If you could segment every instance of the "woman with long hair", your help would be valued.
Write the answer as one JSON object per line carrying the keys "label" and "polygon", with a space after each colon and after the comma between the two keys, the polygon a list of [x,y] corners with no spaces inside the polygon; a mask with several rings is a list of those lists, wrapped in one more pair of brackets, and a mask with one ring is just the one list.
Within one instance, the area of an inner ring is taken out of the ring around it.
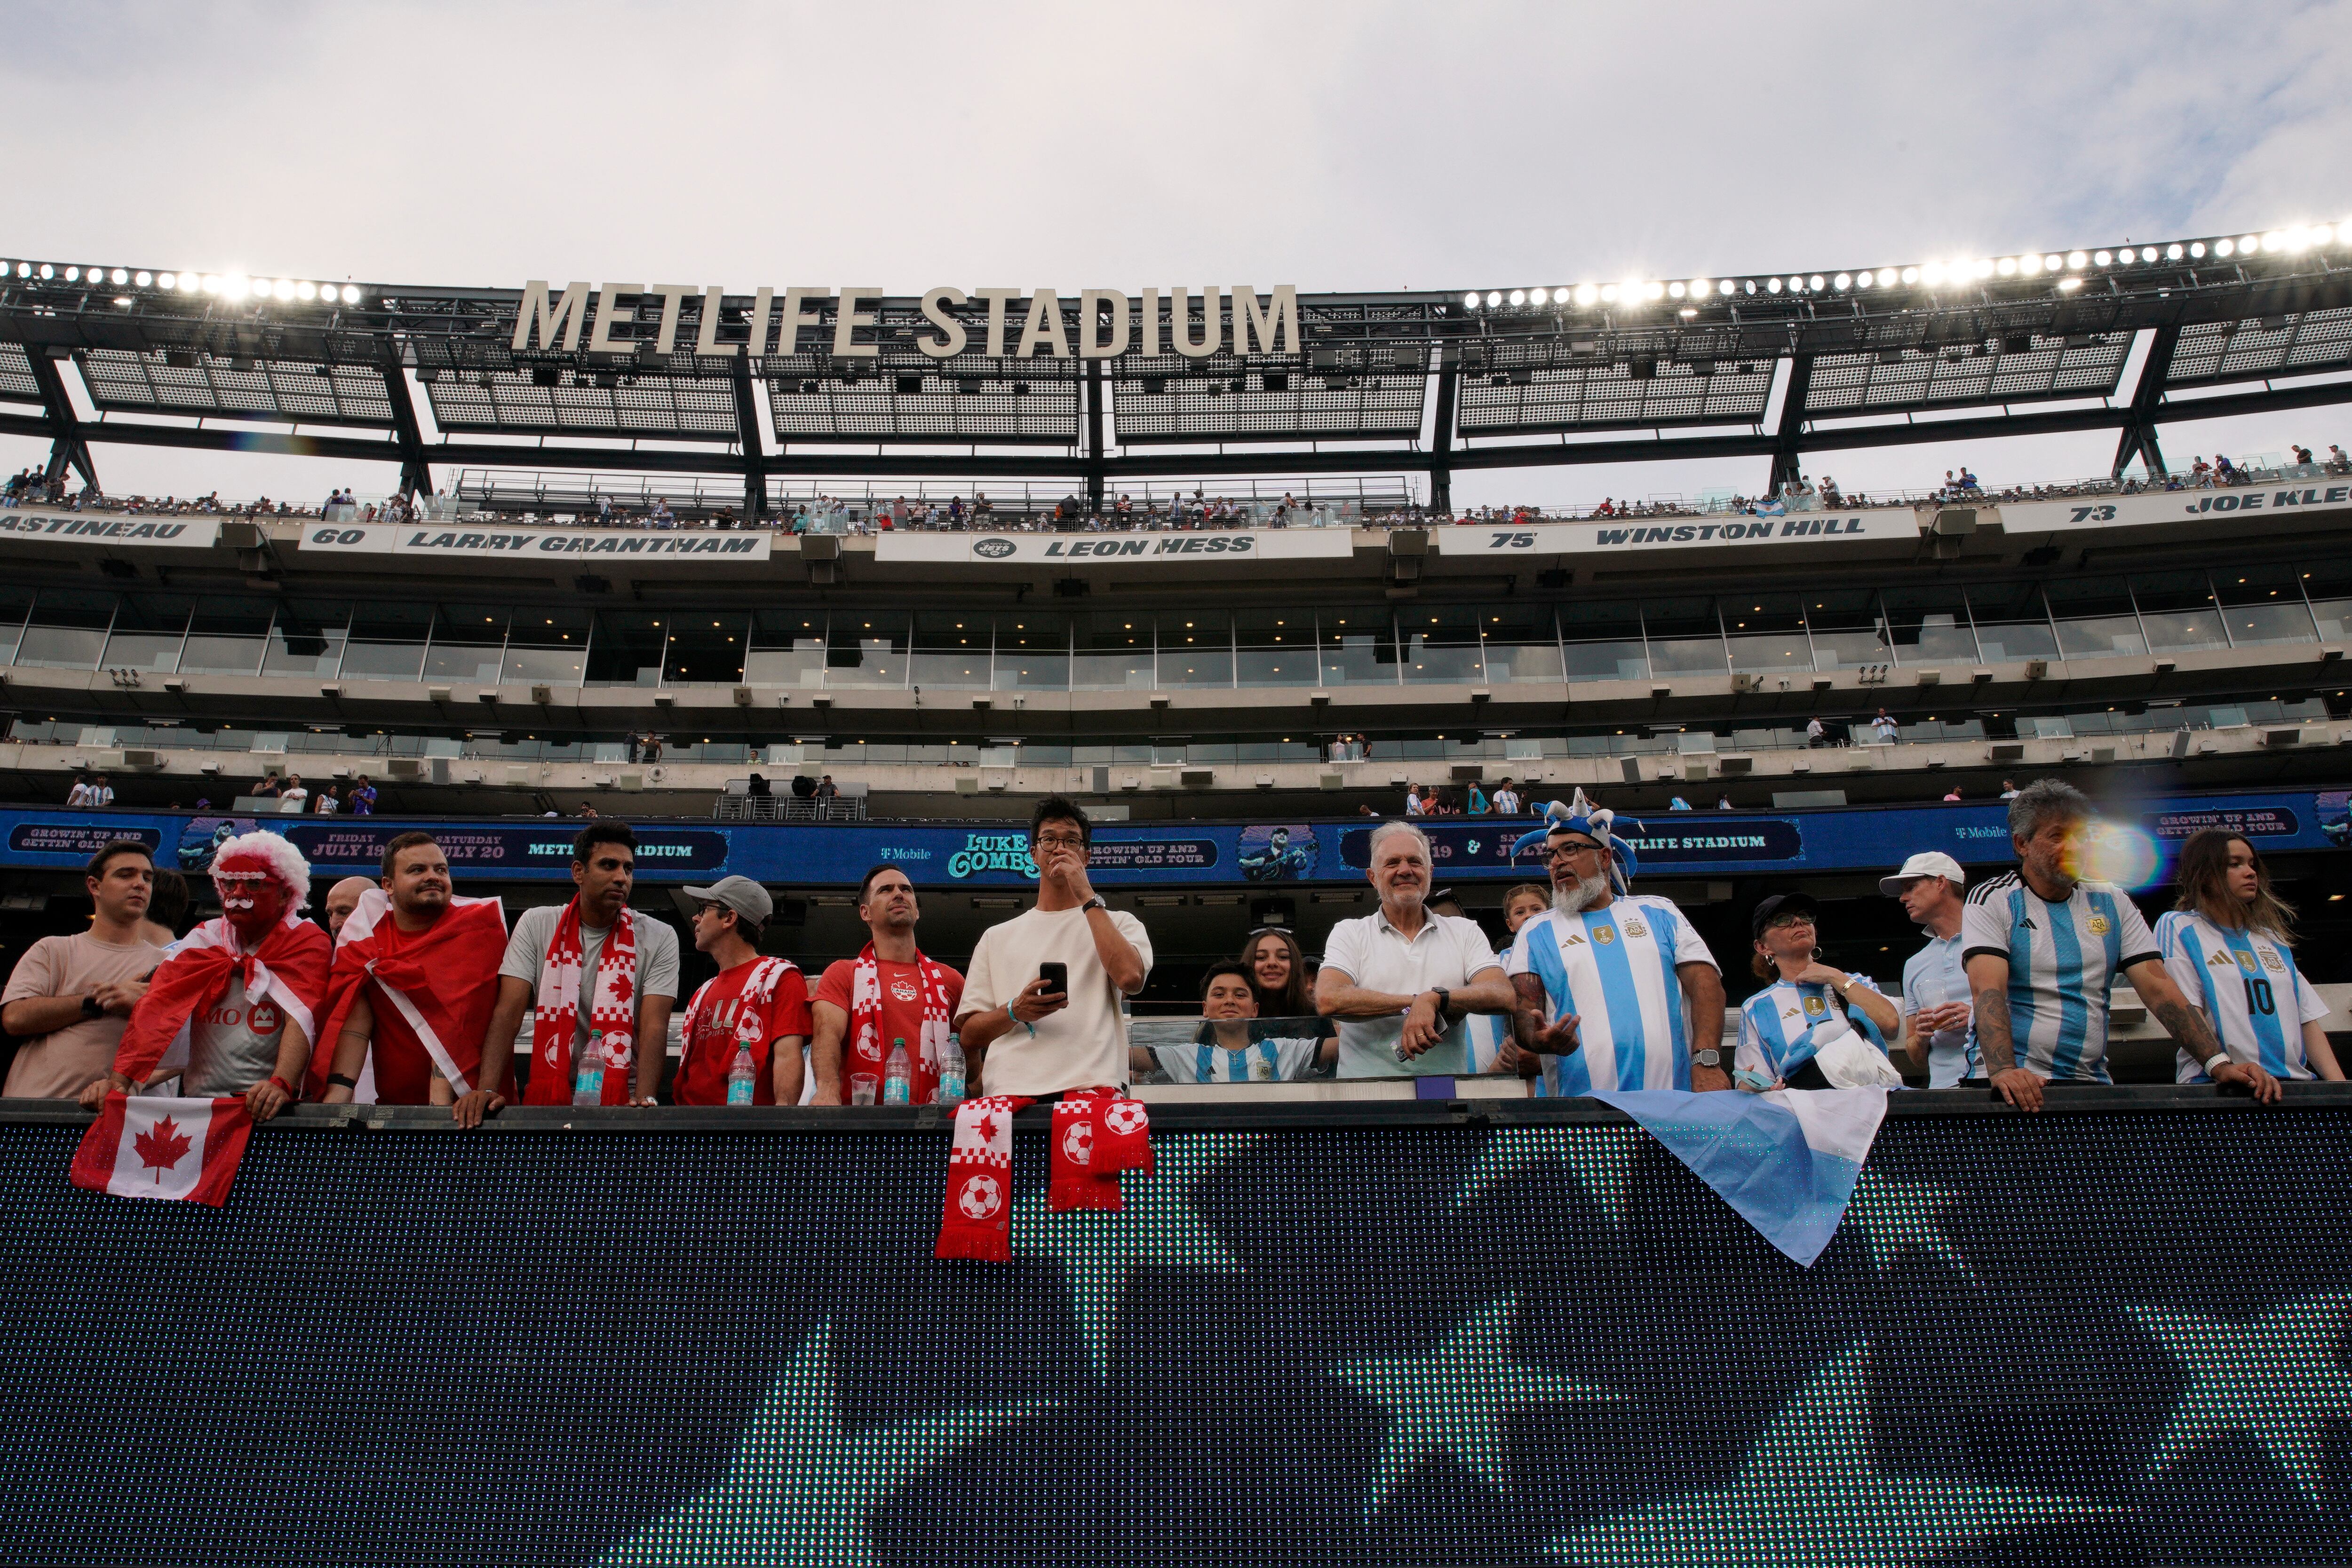
{"label": "woman with long hair", "polygon": [[1317,1016],[1304,956],[1293,933],[1284,926],[1261,926],[1250,932],[1238,960],[1248,968],[1259,1018],[1294,1018]]}
{"label": "woman with long hair", "polygon": [[[2177,873],[2178,906],[2159,918],[2155,931],[2168,970],[2191,1003],[2204,1012],[2223,1047],[2235,1061],[2260,1066],[2276,1078],[2341,1080],[2345,1077],[2320,1022],[2330,1011],[2300,971],[2294,958],[2293,908],[2275,894],[2262,860],[2246,837],[2210,827],[2193,833],[2182,844]],[[2210,1082],[2192,1058],[2177,1051],[2176,1081],[2185,1083]]]}

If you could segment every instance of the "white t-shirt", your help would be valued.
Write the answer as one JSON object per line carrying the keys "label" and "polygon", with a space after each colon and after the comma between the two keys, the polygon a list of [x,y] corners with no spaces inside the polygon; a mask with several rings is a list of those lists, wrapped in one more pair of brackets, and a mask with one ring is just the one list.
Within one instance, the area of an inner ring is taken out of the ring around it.
{"label": "white t-shirt", "polygon": [[[1121,995],[1100,963],[1087,910],[1076,909],[1046,913],[1034,908],[983,933],[973,951],[957,1015],[959,1019],[1005,1006],[1037,977],[1043,963],[1061,961],[1067,968],[1070,1001],[1063,1009],[1035,1021],[1034,1037],[1022,1023],[990,1042],[983,1068],[984,1093],[1033,1095],[1099,1085],[1125,1084],[1129,1077],[1129,1040]],[[1137,950],[1147,977],[1154,959],[1150,939],[1140,921],[1124,911],[1107,912],[1117,930]]]}
{"label": "white t-shirt", "polygon": [[281,813],[300,814],[306,810],[310,792],[306,789],[299,786],[282,791],[279,797]]}
{"label": "white t-shirt", "polygon": [[[677,997],[678,989],[678,939],[675,931],[666,924],[638,912],[634,921],[637,955],[636,997]],[[548,947],[566,906],[550,905],[525,910],[516,920],[500,967],[500,975],[525,980],[534,988],[534,1001]],[[576,1009],[575,1049],[585,1046],[590,1031],[594,977],[609,928],[593,928],[583,922],[581,928],[583,952],[580,1002]],[[527,1009],[523,1022],[526,1032],[532,1028],[532,1014]]]}
{"label": "white t-shirt", "polygon": [[[1434,988],[1458,990],[1482,973],[1502,967],[1478,923],[1465,917],[1426,914],[1422,927],[1410,941],[1379,911],[1335,925],[1325,943],[1324,967],[1340,973],[1362,988],[1412,997]],[[1440,1040],[1417,1057],[1401,1061],[1396,1053],[1403,1025],[1402,1012],[1384,1018],[1339,1019],[1339,1076],[1360,1078],[1470,1074],[1473,1071],[1466,1019],[1459,1013]]]}

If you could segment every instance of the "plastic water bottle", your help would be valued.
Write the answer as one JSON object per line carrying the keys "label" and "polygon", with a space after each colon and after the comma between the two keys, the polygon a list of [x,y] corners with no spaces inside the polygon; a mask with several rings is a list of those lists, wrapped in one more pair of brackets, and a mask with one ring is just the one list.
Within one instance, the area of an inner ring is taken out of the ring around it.
{"label": "plastic water bottle", "polygon": [[966,1059],[958,1041],[951,1036],[943,1045],[940,1051],[936,1103],[942,1105],[956,1105],[965,1097],[967,1068]]}
{"label": "plastic water bottle", "polygon": [[751,1105],[755,1099],[756,1067],[748,1044],[740,1043],[727,1078],[727,1103],[730,1105]]}
{"label": "plastic water bottle", "polygon": [[605,1063],[602,1030],[592,1032],[586,1046],[577,1052],[572,1104],[593,1106],[602,1103]]}
{"label": "plastic water bottle", "polygon": [[911,1098],[911,1071],[909,1059],[903,1038],[896,1038],[885,1066],[882,1103],[886,1104],[908,1104]]}

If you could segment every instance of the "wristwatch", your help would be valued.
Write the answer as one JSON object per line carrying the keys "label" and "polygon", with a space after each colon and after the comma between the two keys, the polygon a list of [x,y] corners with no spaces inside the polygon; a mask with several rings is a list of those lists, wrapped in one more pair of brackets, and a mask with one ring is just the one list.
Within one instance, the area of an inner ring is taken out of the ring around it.
{"label": "wristwatch", "polygon": [[1712,1069],[1720,1068],[1722,1061],[1722,1052],[1717,1049],[1710,1049],[1693,1052],[1692,1059],[1695,1065]]}
{"label": "wristwatch", "polygon": [[83,995],[79,1002],[80,1010],[85,1016],[93,1019],[104,1017],[104,1007],[100,1003],[94,993]]}
{"label": "wristwatch", "polygon": [[1108,906],[1107,902],[1100,894],[1088,898],[1080,907],[1082,912],[1097,908],[1104,909],[1108,914]]}
{"label": "wristwatch", "polygon": [[1450,991],[1447,988],[1434,987],[1430,988],[1436,1000],[1436,1017],[1441,1023],[1444,1022],[1450,1010]]}

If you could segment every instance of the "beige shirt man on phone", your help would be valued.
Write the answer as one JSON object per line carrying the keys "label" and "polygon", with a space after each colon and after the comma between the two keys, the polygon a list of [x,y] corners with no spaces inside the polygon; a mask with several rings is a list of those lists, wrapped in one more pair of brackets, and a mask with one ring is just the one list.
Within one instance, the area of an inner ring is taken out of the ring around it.
{"label": "beige shirt man on phone", "polygon": [[1038,899],[1033,909],[984,933],[975,948],[954,1021],[977,1093],[1051,1096],[1071,1090],[1125,1083],[1129,1047],[1121,1001],[1142,990],[1153,956],[1146,929],[1131,914],[1110,911],[1087,878],[1091,827],[1080,807],[1056,795],[1039,802],[1030,828],[1030,851],[1039,869]]}

